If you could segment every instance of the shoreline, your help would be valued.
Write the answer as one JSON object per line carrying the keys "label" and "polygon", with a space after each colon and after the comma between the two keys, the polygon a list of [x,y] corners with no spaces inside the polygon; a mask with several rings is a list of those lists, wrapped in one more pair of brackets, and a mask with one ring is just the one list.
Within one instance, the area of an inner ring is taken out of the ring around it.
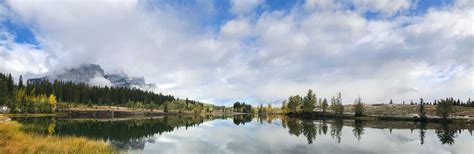
{"label": "shoreline", "polygon": [[392,116],[368,115],[357,117],[353,114],[337,114],[326,112],[319,112],[315,111],[310,113],[304,112],[296,113],[290,112],[283,115],[285,115],[289,117],[293,117],[305,119],[337,119],[350,120],[373,121],[401,121],[424,122],[431,122],[438,123],[447,122],[470,123],[474,123],[474,119],[473,117],[465,118],[458,118],[452,117],[447,119],[443,119],[438,117],[429,116],[425,118],[414,117],[402,116]]}
{"label": "shoreline", "polygon": [[142,118],[153,117],[176,116],[225,116],[246,115],[250,113],[230,112],[221,113],[223,112],[206,113],[200,113],[200,114],[188,112],[165,112],[154,110],[156,111],[136,110],[127,110],[105,109],[62,109],[55,113],[30,113],[8,114],[0,114],[5,116],[6,118],[27,117],[53,117],[72,118],[76,118],[81,119],[79,118],[100,119],[111,119]]}

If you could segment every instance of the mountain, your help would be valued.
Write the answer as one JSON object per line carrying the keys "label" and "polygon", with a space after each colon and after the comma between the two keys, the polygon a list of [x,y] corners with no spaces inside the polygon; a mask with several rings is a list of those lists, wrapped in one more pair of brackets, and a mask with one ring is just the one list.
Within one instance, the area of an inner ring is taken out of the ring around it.
{"label": "mountain", "polygon": [[76,83],[86,83],[92,85],[102,86],[121,87],[135,87],[145,89],[152,89],[156,87],[155,84],[146,84],[144,77],[132,77],[124,73],[116,73],[106,74],[100,65],[94,64],[84,64],[74,68],[69,68],[62,71],[56,72],[44,77],[38,78],[29,79],[28,83],[37,82],[44,80],[54,81],[55,80],[70,81]]}

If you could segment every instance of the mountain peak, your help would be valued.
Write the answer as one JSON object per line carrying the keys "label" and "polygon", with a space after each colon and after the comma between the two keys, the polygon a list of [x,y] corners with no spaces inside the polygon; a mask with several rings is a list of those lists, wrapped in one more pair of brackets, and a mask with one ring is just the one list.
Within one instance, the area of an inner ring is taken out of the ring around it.
{"label": "mountain peak", "polygon": [[62,71],[58,73],[54,73],[44,77],[39,78],[29,79],[28,82],[36,82],[47,79],[50,81],[58,80],[65,81],[70,81],[76,83],[86,83],[92,85],[102,86],[121,87],[133,87],[147,89],[151,89],[155,88],[155,84],[146,84],[144,77],[132,77],[125,73],[124,72],[107,74],[105,72],[100,65],[94,64],[83,64],[79,66],[71,68],[67,68]]}

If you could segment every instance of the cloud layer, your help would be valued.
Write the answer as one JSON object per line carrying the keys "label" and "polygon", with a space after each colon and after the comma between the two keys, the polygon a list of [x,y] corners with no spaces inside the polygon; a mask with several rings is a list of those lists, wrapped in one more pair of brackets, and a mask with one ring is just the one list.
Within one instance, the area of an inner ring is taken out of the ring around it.
{"label": "cloud layer", "polygon": [[107,70],[124,71],[135,76],[144,76],[148,81],[157,83],[159,90],[170,94],[222,104],[229,104],[233,101],[241,100],[256,104],[277,102],[293,94],[304,94],[308,88],[315,89],[319,97],[329,97],[341,90],[345,103],[351,103],[355,97],[360,96],[368,103],[386,102],[390,99],[398,101],[424,98],[430,100],[450,96],[466,99],[473,94],[473,67],[474,32],[473,25],[474,12],[473,6],[462,1],[431,8],[422,13],[413,14],[419,5],[414,1],[330,1],[308,0],[284,9],[272,9],[265,0],[230,1],[228,18],[210,25],[205,23],[223,12],[216,11],[220,6],[197,0],[193,3],[174,3],[127,0],[118,2],[104,1],[80,1],[28,2],[7,0],[0,8],[0,17],[30,27],[40,47],[13,42],[7,27],[0,29],[3,33],[0,46],[0,70],[17,74],[41,74],[58,68],[86,63],[98,63]]}

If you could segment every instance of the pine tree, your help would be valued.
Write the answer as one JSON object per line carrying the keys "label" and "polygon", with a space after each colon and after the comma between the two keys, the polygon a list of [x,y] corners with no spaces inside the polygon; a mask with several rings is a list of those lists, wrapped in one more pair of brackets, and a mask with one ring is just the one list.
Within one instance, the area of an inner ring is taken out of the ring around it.
{"label": "pine tree", "polygon": [[442,118],[446,120],[448,118],[450,113],[452,109],[453,103],[454,105],[454,100],[452,99],[446,98],[448,99],[443,99],[439,101],[438,102],[436,109],[437,110],[437,114],[442,117]]}
{"label": "pine tree", "polygon": [[362,102],[360,97],[356,99],[354,103],[355,116],[357,117],[362,116],[363,116],[365,111],[364,106],[364,104]]}
{"label": "pine tree", "polygon": [[306,112],[312,112],[314,110],[316,102],[316,96],[311,89],[309,89],[307,94],[304,98],[303,103],[303,110]]}
{"label": "pine tree", "polygon": [[333,111],[334,110],[336,114],[341,114],[339,115],[343,114],[344,110],[344,108],[342,104],[342,102],[341,93],[339,92],[336,98],[335,96],[333,99],[334,103],[334,107]]}
{"label": "pine tree", "polygon": [[422,98],[420,98],[419,110],[419,114],[420,118],[425,119],[426,117],[426,111],[424,106],[425,104]]}
{"label": "pine tree", "polygon": [[8,94],[9,99],[13,99],[14,93],[14,83],[13,78],[11,74],[9,74],[7,79],[6,82]]}
{"label": "pine tree", "polygon": [[393,104],[393,102],[391,98],[389,104]]}
{"label": "pine tree", "polygon": [[166,114],[168,111],[168,102],[165,102],[164,105],[164,109],[163,109]]}
{"label": "pine tree", "polygon": [[3,79],[0,78],[0,107],[7,104],[8,96],[8,89],[6,83]]}
{"label": "pine tree", "polygon": [[325,97],[322,103],[321,107],[323,111],[323,112],[327,112],[326,111],[328,107],[328,103],[326,98]]}
{"label": "pine tree", "polygon": [[19,78],[18,89],[20,89],[24,87],[23,82],[22,76],[21,74]]}

